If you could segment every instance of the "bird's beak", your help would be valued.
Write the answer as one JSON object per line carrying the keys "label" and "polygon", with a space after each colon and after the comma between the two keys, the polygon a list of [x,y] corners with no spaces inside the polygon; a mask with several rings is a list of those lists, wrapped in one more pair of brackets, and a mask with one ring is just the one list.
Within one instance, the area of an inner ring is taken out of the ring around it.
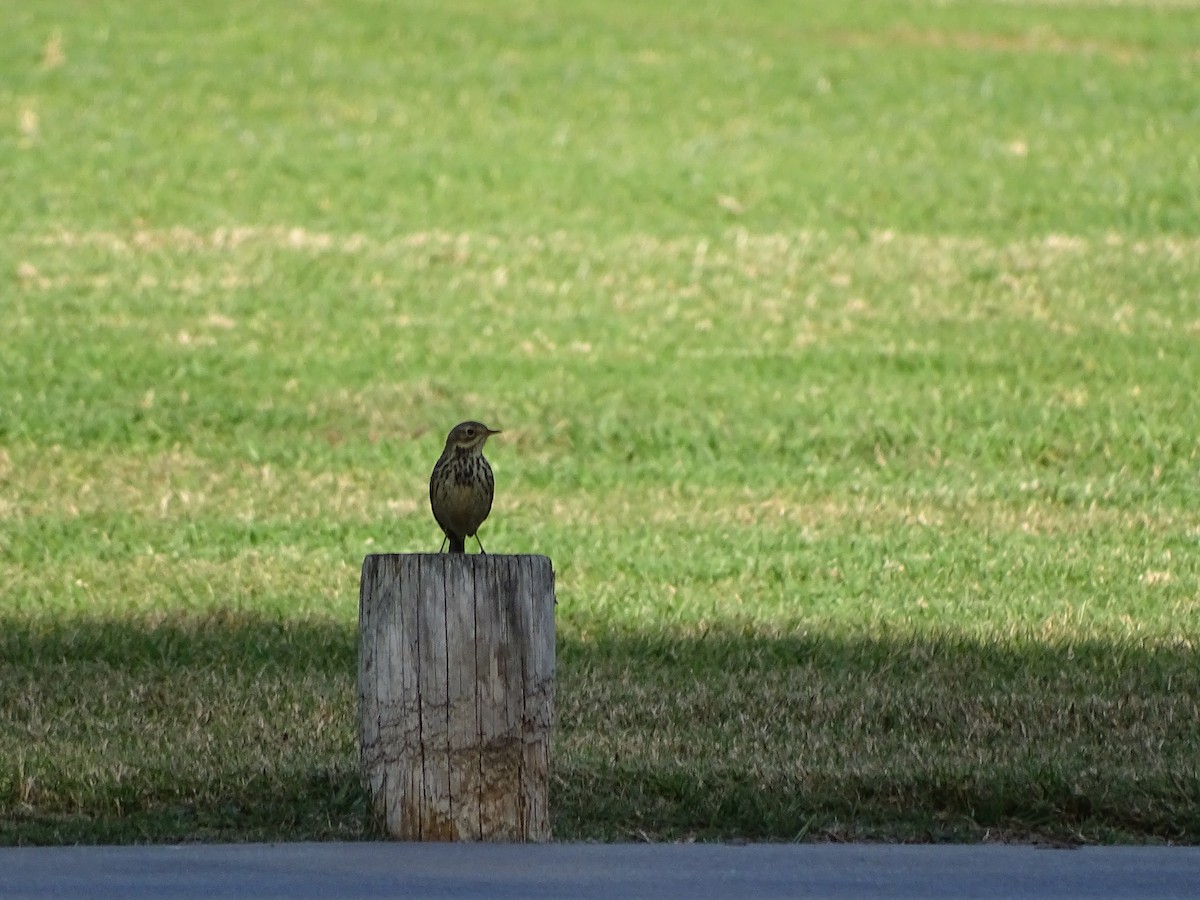
{"label": "bird's beak", "polygon": [[487,430],[489,436],[502,433],[502,431],[498,429],[493,430],[489,428]]}

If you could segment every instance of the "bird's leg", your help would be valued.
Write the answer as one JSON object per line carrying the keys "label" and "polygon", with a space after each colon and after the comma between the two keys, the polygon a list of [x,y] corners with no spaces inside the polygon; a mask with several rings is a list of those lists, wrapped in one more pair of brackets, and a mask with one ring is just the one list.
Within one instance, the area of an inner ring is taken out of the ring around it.
{"label": "bird's leg", "polygon": [[483,547],[480,538],[477,533],[475,536],[478,546],[479,544],[480,553],[486,555],[486,551]]}
{"label": "bird's leg", "polygon": [[444,535],[443,541],[439,549],[438,553],[442,553],[444,551],[446,544],[449,539],[449,535]]}

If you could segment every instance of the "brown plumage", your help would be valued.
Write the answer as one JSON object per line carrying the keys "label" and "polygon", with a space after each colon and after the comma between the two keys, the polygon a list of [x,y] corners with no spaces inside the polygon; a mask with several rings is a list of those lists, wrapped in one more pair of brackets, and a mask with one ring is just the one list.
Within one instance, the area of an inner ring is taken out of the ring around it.
{"label": "brown plumage", "polygon": [[494,491],[493,472],[481,451],[488,437],[499,432],[475,421],[468,421],[455,426],[447,436],[445,448],[433,469],[430,480],[430,501],[433,514],[449,542],[449,553],[464,553],[466,538],[475,536],[481,552],[485,552],[476,532],[490,512]]}

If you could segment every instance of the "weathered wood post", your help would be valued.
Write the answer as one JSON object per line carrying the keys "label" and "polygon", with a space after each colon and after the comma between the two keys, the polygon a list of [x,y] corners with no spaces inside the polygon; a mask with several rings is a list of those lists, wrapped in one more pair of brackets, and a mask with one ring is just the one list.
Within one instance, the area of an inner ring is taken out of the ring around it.
{"label": "weathered wood post", "polygon": [[550,727],[552,722],[555,666],[554,575],[550,558],[530,555],[382,554],[365,557],[360,588],[359,680],[361,761],[369,790],[393,837],[405,840],[546,841],[550,836],[548,801]]}

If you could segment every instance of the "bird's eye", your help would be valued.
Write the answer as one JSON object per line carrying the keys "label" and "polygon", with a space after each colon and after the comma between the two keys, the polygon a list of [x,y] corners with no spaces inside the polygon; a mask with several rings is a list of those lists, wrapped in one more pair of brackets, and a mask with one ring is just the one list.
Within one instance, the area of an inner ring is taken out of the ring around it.
{"label": "bird's eye", "polygon": [[473,437],[475,434],[475,429],[473,428],[468,428],[466,431],[466,435],[469,437]]}

